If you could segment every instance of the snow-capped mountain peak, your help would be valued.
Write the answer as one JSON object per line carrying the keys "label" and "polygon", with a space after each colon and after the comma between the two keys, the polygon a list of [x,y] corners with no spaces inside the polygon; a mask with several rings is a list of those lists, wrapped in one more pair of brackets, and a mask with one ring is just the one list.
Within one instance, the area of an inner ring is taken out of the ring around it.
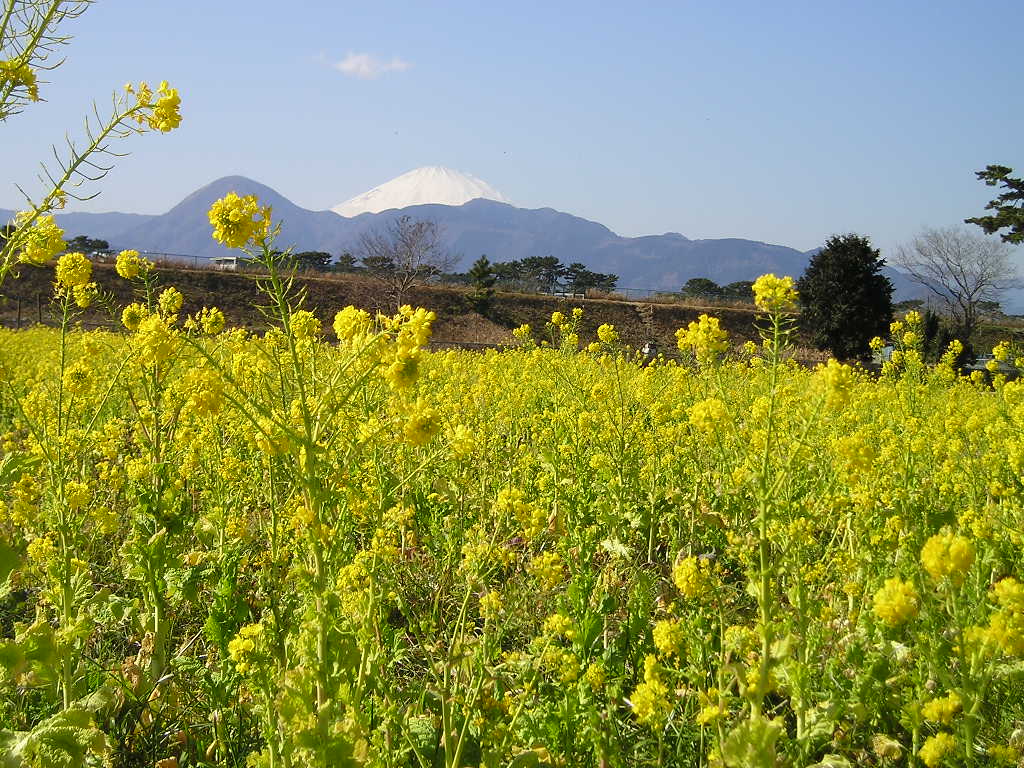
{"label": "snow-capped mountain peak", "polygon": [[440,166],[428,166],[415,169],[349,200],[334,206],[331,210],[345,217],[352,217],[364,213],[377,213],[385,210],[425,204],[438,204],[458,206],[477,198],[484,198],[501,202],[509,202],[502,194],[485,182],[469,174]]}

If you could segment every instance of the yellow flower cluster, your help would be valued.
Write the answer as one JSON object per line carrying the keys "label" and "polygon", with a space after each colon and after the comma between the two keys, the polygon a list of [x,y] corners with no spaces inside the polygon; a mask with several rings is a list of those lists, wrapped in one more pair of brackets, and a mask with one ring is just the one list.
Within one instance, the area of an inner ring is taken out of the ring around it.
{"label": "yellow flower cluster", "polygon": [[155,314],[145,316],[138,324],[134,341],[141,358],[145,363],[156,365],[164,362],[169,359],[176,349],[178,341],[175,330],[169,326],[168,321],[160,315]]}
{"label": "yellow flower cluster", "polygon": [[493,621],[500,617],[503,610],[503,604],[499,591],[492,590],[480,597],[479,606],[480,615],[487,620]]}
{"label": "yellow flower cluster", "polygon": [[549,527],[547,514],[541,506],[527,500],[522,490],[516,488],[510,489],[506,488],[498,492],[493,508],[493,513],[497,519],[512,519],[519,527],[525,540],[532,541]]}
{"label": "yellow flower cluster", "polygon": [[989,617],[989,625],[985,628],[976,627],[969,633],[976,642],[1000,650],[1007,655],[1019,657],[1024,656],[1024,584],[1011,577],[1003,579],[993,587],[991,595],[1001,608]]}
{"label": "yellow flower cluster", "polygon": [[296,340],[301,341],[309,340],[321,333],[321,322],[313,313],[306,310],[300,310],[292,314],[290,321],[290,325],[291,331]]}
{"label": "yellow flower cluster", "polygon": [[149,313],[146,307],[139,303],[133,303],[126,306],[122,311],[121,320],[126,329],[130,331],[137,331],[143,319],[147,318]]}
{"label": "yellow flower cluster", "polygon": [[72,291],[72,297],[79,308],[86,308],[92,305],[99,296],[99,290],[98,285],[94,282],[89,282],[75,287]]}
{"label": "yellow flower cluster", "polygon": [[580,665],[579,660],[573,652],[556,646],[549,646],[545,651],[542,657],[543,664],[554,676],[560,683],[565,684],[570,683],[578,679],[580,675]]}
{"label": "yellow flower cluster", "polygon": [[91,498],[91,491],[88,484],[76,481],[71,481],[65,488],[65,500],[68,508],[73,510],[81,508],[87,505]]}
{"label": "yellow flower cluster", "polygon": [[645,658],[643,682],[638,685],[631,695],[629,701],[634,714],[640,723],[656,728],[660,726],[674,707],[670,699],[670,689],[663,680],[663,672],[655,656],[649,655]]}
{"label": "yellow flower cluster", "polygon": [[421,398],[417,398],[407,412],[403,426],[403,436],[408,443],[414,446],[423,446],[435,437],[441,429],[441,423],[439,413]]}
{"label": "yellow flower cluster", "polygon": [[257,623],[242,626],[238,633],[228,644],[228,650],[229,656],[239,674],[246,675],[261,655],[264,642],[265,629],[262,624]]}
{"label": "yellow flower cluster", "polygon": [[[141,126],[145,125],[151,129],[166,133],[179,127],[182,118],[180,112],[180,98],[176,89],[170,88],[166,80],[159,84],[156,95],[148,84],[144,81],[137,86],[130,83],[125,85],[125,91],[135,96],[138,109],[132,116],[136,123]],[[154,104],[154,95],[156,99]]]}
{"label": "yellow flower cluster", "polygon": [[18,213],[15,218],[14,225],[17,230],[17,238],[20,245],[19,260],[26,263],[37,265],[44,264],[65,249],[64,231],[56,224],[52,214],[39,214],[29,227],[28,223],[33,217],[32,212],[23,211]]}
{"label": "yellow flower cluster", "polygon": [[169,319],[175,317],[180,310],[183,304],[183,296],[175,287],[168,287],[162,291],[158,298],[157,304],[160,314]]}
{"label": "yellow flower cluster", "polygon": [[843,407],[850,400],[850,392],[856,381],[856,376],[852,368],[848,365],[840,363],[834,359],[829,359],[826,364],[819,366],[817,370],[817,378],[820,386],[825,396],[825,401],[827,406],[838,409]]}
{"label": "yellow flower cluster", "polygon": [[394,390],[401,391],[409,389],[415,382],[418,375],[421,356],[421,347],[429,341],[432,323],[436,318],[436,314],[420,308],[413,310],[408,304],[399,308],[399,313],[392,319],[383,318],[391,328],[392,332],[397,328],[397,333],[394,342],[391,346],[391,361],[385,373],[385,377]]}
{"label": "yellow flower cluster", "polygon": [[729,418],[728,410],[723,402],[716,398],[710,398],[692,405],[689,411],[689,423],[699,432],[706,435],[714,434]]}
{"label": "yellow flower cluster", "polygon": [[214,202],[209,211],[208,218],[213,228],[213,238],[230,248],[242,248],[248,244],[260,241],[268,235],[272,213],[269,206],[260,207],[256,197],[252,195],[241,197],[234,192],[230,192],[223,198]]}
{"label": "yellow flower cluster", "polygon": [[704,692],[698,692],[698,698],[701,705],[701,709],[695,717],[696,722],[703,726],[713,725],[728,716],[728,711],[720,693],[717,688],[712,688]]}
{"label": "yellow flower cluster", "polygon": [[565,580],[565,570],[560,556],[556,552],[548,551],[535,556],[528,565],[528,571],[539,583],[543,589],[548,590],[552,589]]}
{"label": "yellow flower cluster", "polygon": [[85,255],[79,252],[70,252],[61,256],[57,263],[56,270],[56,281],[62,288],[71,289],[77,286],[83,285],[90,280],[92,269],[92,263]]}
{"label": "yellow flower cluster", "polygon": [[848,474],[848,480],[854,483],[860,476],[869,472],[877,455],[877,451],[874,445],[862,434],[851,434],[836,439],[833,445],[837,457],[841,459],[843,467]]}
{"label": "yellow flower cluster", "polygon": [[64,376],[64,388],[69,394],[76,395],[80,394],[86,391],[92,380],[92,372],[87,364],[82,361],[78,361],[66,369]]}
{"label": "yellow flower cluster", "polygon": [[728,335],[726,331],[720,328],[719,319],[702,313],[696,321],[691,321],[686,329],[679,328],[676,333],[678,348],[682,351],[692,351],[696,357],[698,362],[703,365],[711,363],[728,350]]}
{"label": "yellow flower cluster", "polygon": [[576,637],[571,618],[563,614],[557,613],[547,616],[543,624],[543,631],[545,635],[555,639],[564,638],[572,641]]}
{"label": "yellow flower cluster", "polygon": [[458,424],[451,428],[448,434],[448,440],[453,456],[460,458],[466,458],[472,455],[475,449],[476,445],[473,433],[469,428],[462,424]]}
{"label": "yellow flower cluster", "polygon": [[587,668],[584,674],[584,679],[593,691],[600,691],[604,686],[607,678],[607,674],[603,666],[598,662],[592,662]]}
{"label": "yellow flower cluster", "polygon": [[427,344],[430,339],[432,323],[436,320],[436,313],[420,308],[413,309],[410,305],[403,305],[399,310],[400,323],[397,337],[395,342],[397,347],[407,351],[416,350]]}
{"label": "yellow flower cluster", "polygon": [[51,536],[42,536],[30,540],[27,545],[26,550],[29,561],[41,569],[44,568],[55,559],[57,552],[56,544]]}
{"label": "yellow flower cluster", "polygon": [[788,276],[779,278],[770,273],[759,276],[752,286],[756,306],[763,311],[771,313],[780,312],[790,312],[794,310],[798,296],[792,278]]}
{"label": "yellow flower cluster", "polygon": [[39,101],[38,83],[36,73],[29,65],[18,58],[0,60],[0,90],[9,91],[19,88],[24,89],[29,99],[34,102]]}
{"label": "yellow flower cluster", "polygon": [[77,252],[63,254],[58,260],[56,271],[57,295],[71,297],[79,307],[84,308],[89,307],[98,295],[98,286],[90,280],[92,269],[92,263],[84,254]]}
{"label": "yellow flower cluster", "polygon": [[913,585],[896,577],[886,580],[883,586],[875,593],[873,601],[873,610],[876,616],[889,626],[895,627],[915,617],[918,613],[919,603],[918,595]]}
{"label": "yellow flower cluster", "polygon": [[924,718],[930,722],[946,725],[950,725],[955,717],[960,711],[962,707],[962,698],[955,692],[950,692],[947,696],[936,698],[924,704],[921,711]]}
{"label": "yellow flower cluster", "polygon": [[672,572],[673,581],[682,596],[691,599],[700,599],[714,587],[713,566],[711,561],[697,556],[689,556],[679,560],[674,566]]}
{"label": "yellow flower cluster", "polygon": [[125,279],[134,279],[141,274],[144,275],[153,267],[153,263],[149,260],[142,257],[137,250],[121,250],[116,257],[115,268],[119,276]]}
{"label": "yellow flower cluster", "polygon": [[152,112],[147,121],[150,128],[163,132],[168,132],[179,127],[182,119],[180,111],[180,98],[176,89],[170,88],[166,81],[162,81],[157,91],[157,100]]}
{"label": "yellow flower cluster", "polygon": [[669,619],[656,622],[652,630],[653,641],[656,648],[662,656],[672,656],[678,654],[686,638],[686,631],[678,619]]}
{"label": "yellow flower cluster", "polygon": [[220,412],[223,404],[223,397],[224,383],[221,377],[211,368],[204,366],[197,366],[188,372],[185,377],[187,389],[190,393],[188,403],[193,413],[200,418],[210,418]]}
{"label": "yellow flower cluster", "polygon": [[921,562],[932,578],[937,581],[948,579],[953,585],[960,585],[975,559],[975,547],[969,539],[945,531],[929,538],[921,550]]}
{"label": "yellow flower cluster", "polygon": [[373,325],[372,319],[368,312],[349,305],[337,313],[333,323],[333,329],[340,342],[354,342],[363,340],[371,332]]}
{"label": "yellow flower cluster", "polygon": [[224,314],[219,308],[213,307],[209,308],[205,307],[200,310],[195,320],[202,332],[208,335],[215,335],[221,333],[224,329],[226,321]]}
{"label": "yellow flower cluster", "polygon": [[947,755],[955,750],[957,745],[956,739],[948,732],[940,732],[928,738],[919,750],[918,755],[926,767],[933,768],[942,765]]}
{"label": "yellow flower cluster", "polygon": [[601,343],[610,345],[615,344],[619,338],[618,334],[613,325],[609,324],[601,324],[597,330],[597,336]]}

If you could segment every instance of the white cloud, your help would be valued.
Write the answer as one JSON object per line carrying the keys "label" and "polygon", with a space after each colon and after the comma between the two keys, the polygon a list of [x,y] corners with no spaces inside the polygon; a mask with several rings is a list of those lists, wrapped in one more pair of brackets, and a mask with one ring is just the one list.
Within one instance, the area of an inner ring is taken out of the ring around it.
{"label": "white cloud", "polygon": [[382,60],[370,54],[349,52],[342,61],[334,62],[332,66],[347,76],[362,79],[374,79],[384,74],[392,72],[401,72],[410,68],[410,63],[396,56],[388,60]]}

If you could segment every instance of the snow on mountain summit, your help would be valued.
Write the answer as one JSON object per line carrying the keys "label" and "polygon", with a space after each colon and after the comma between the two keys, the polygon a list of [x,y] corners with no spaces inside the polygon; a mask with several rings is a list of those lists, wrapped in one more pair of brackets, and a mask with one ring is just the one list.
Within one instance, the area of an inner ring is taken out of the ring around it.
{"label": "snow on mountain summit", "polygon": [[349,200],[334,206],[331,210],[345,217],[352,217],[366,212],[375,213],[390,209],[399,209],[414,205],[433,204],[460,206],[473,199],[484,198],[501,202],[509,202],[503,195],[485,182],[471,175],[440,166],[429,166],[415,169]]}

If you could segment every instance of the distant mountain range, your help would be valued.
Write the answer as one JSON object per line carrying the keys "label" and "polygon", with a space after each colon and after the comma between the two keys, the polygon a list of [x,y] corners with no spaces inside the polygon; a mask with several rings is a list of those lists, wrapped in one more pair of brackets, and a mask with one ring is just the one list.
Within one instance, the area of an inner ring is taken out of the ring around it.
{"label": "distant mountain range", "polygon": [[[211,258],[231,253],[212,239],[207,214],[210,204],[230,192],[256,195],[262,204],[272,205],[274,220],[283,223],[278,245],[295,249],[326,251],[336,255],[354,248],[360,233],[384,226],[399,215],[434,219],[441,225],[449,249],[460,256],[456,269],[464,271],[483,253],[493,262],[516,260],[530,256],[554,255],[566,264],[579,261],[594,271],[619,275],[619,288],[677,290],[691,277],[706,277],[722,285],[741,280],[752,280],[764,272],[800,276],[814,251],[804,252],[783,246],[736,238],[692,240],[676,232],[631,238],[619,236],[603,225],[549,208],[527,209],[479,196],[459,205],[421,204],[346,217],[330,210],[312,211],[299,207],[269,187],[242,176],[228,176],[200,188],[162,215],[111,213],[64,213],[56,217],[69,238],[81,234],[106,240],[116,249],[128,248],[189,257]],[[472,176],[461,178],[435,173],[430,183],[443,186],[425,190],[421,178],[404,186],[412,194],[472,194],[474,189],[465,179],[485,185],[479,189],[501,195]],[[902,273],[887,269],[899,299],[917,296],[921,291]],[[386,191],[388,200],[402,202],[394,187]],[[14,213],[0,209],[0,221],[7,221]],[[441,188],[452,181],[456,189]]]}

